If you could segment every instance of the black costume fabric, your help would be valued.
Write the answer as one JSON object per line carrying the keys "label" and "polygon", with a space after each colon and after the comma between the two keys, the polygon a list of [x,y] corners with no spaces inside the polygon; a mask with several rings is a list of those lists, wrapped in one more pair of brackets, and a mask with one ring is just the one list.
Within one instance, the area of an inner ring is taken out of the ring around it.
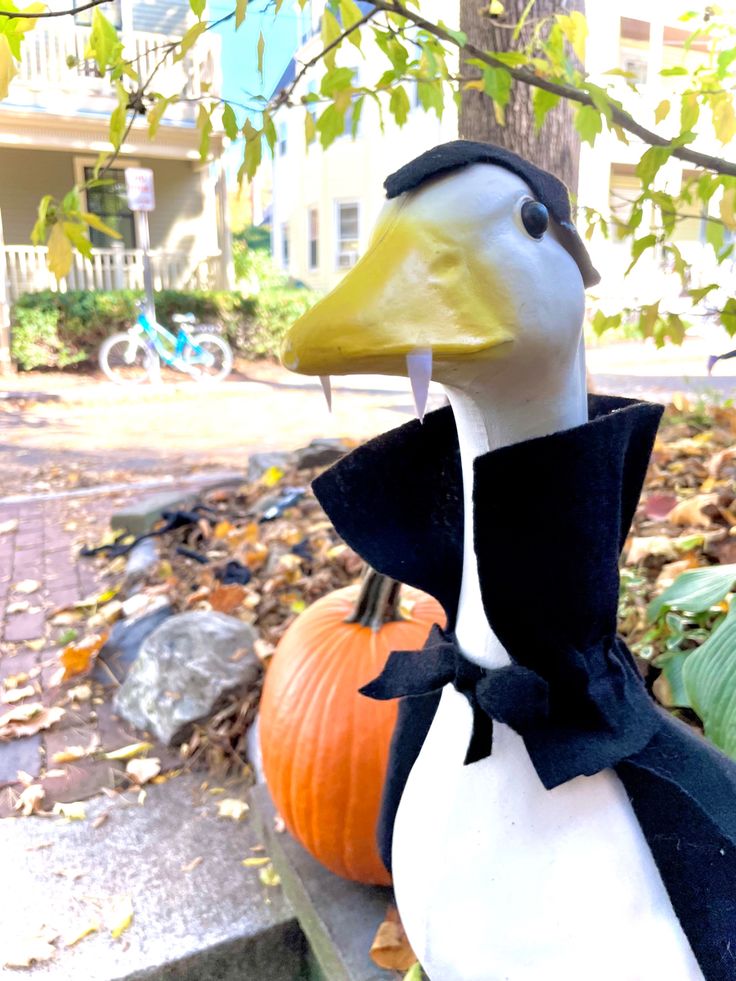
{"label": "black costume fabric", "polygon": [[436,146],[418,156],[387,178],[384,183],[388,200],[415,189],[432,179],[441,177],[472,164],[485,163],[499,166],[519,176],[530,188],[538,200],[544,204],[557,225],[559,241],[577,262],[586,288],[595,285],[600,281],[600,276],[592,264],[589,254],[572,221],[568,188],[561,180],[507,149],[486,143],[464,140],[455,140]]}
{"label": "black costume fabric", "polygon": [[[616,636],[618,557],[635,510],[662,408],[623,399],[592,396],[589,401],[590,421],[582,426],[493,451],[477,459],[474,466],[475,547],[484,607],[489,623],[513,661],[505,675],[469,666],[454,644],[453,632],[462,569],[463,507],[459,449],[452,411],[446,408],[375,439],[343,459],[314,483],[314,491],[342,537],[376,570],[431,593],[441,602],[448,616],[447,630],[433,630],[424,653],[397,653],[368,691],[375,697],[403,696],[393,740],[379,835],[380,850],[389,868],[394,817],[407,779],[431,724],[444,683],[452,683],[467,696],[474,713],[474,728],[466,763],[492,752],[492,719],[506,722],[521,733],[542,783],[549,789],[574,777],[613,767],[623,782],[679,918],[707,981],[732,981],[736,975],[736,765],[687,727],[657,707],[646,691],[624,642]],[[528,559],[533,543],[525,548],[526,516],[539,511],[540,473],[544,483],[545,549],[555,557],[554,574],[532,582]],[[513,700],[531,700],[525,712]]]}

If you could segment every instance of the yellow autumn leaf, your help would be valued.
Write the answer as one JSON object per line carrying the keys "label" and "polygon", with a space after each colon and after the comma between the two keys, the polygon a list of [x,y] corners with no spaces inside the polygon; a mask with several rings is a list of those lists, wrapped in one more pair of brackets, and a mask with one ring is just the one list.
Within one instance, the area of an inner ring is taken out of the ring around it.
{"label": "yellow autumn leaf", "polygon": [[242,860],[241,864],[246,867],[252,868],[261,867],[270,864],[270,858],[266,857],[250,857]]}
{"label": "yellow autumn leaf", "polygon": [[76,926],[76,928],[70,931],[64,939],[64,943],[65,947],[70,947],[75,945],[81,940],[92,933],[100,930],[100,922],[95,916],[93,918]]}
{"label": "yellow autumn leaf", "polygon": [[17,69],[6,34],[0,34],[0,99],[6,98],[10,83],[17,73]]}
{"label": "yellow autumn leaf", "polygon": [[232,798],[226,798],[218,803],[218,817],[225,817],[230,818],[236,821],[240,821],[249,809],[248,804],[241,800]]}
{"label": "yellow autumn leaf", "polygon": [[48,242],[47,264],[49,271],[53,273],[58,281],[63,278],[70,272],[73,258],[72,244],[64,231],[63,225],[57,222],[53,225]]}
{"label": "yellow autumn leaf", "polygon": [[260,483],[267,488],[273,487],[281,481],[284,476],[284,471],[276,466],[271,466],[263,473],[260,479]]}
{"label": "yellow autumn leaf", "polygon": [[124,931],[128,929],[132,922],[134,912],[131,898],[128,896],[123,896],[116,901],[110,914],[109,919],[110,930],[112,937],[116,939],[120,937]]}
{"label": "yellow autumn leaf", "polygon": [[86,810],[84,802],[74,802],[64,803],[58,802],[53,805],[53,813],[69,820],[84,820],[86,817]]}
{"label": "yellow autumn leaf", "polygon": [[655,111],[655,123],[659,123],[666,118],[671,108],[670,100],[664,99],[658,105]]}
{"label": "yellow autumn leaf", "polygon": [[236,31],[240,27],[244,20],[247,12],[248,0],[236,0],[235,15],[235,27]]}
{"label": "yellow autumn leaf", "polygon": [[124,746],[118,749],[105,753],[102,758],[108,760],[127,760],[139,755],[153,748],[153,744],[143,741]]}
{"label": "yellow autumn leaf", "polygon": [[262,868],[259,873],[259,880],[265,885],[269,887],[275,887],[281,884],[281,879],[271,863]]}

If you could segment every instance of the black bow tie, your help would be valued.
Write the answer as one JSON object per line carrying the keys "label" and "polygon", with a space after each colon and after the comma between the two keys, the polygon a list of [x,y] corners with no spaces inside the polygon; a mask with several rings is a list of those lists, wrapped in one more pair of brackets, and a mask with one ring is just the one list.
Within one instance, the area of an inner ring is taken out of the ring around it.
{"label": "black bow tie", "polygon": [[532,670],[514,664],[494,669],[481,668],[463,656],[453,637],[434,625],[425,646],[421,651],[396,651],[391,654],[381,674],[374,680],[359,690],[363,695],[380,700],[428,694],[450,683],[467,698],[473,712],[473,731],[464,764],[476,762],[492,754],[493,720],[505,723],[522,735],[545,721],[549,713],[548,683]]}
{"label": "black bow tie", "polygon": [[[439,690],[450,683],[467,698],[473,712],[473,730],[464,763],[474,763],[492,754],[493,720],[507,724],[524,738],[525,744],[543,785],[550,789],[577,776],[590,775],[616,765],[645,746],[662,722],[625,645],[618,637],[603,641],[584,652],[568,650],[561,659],[551,653],[546,677],[518,663],[495,669],[483,669],[465,658],[452,635],[434,625],[423,650],[392,652],[380,676],[359,690],[363,695],[380,700],[426,695]],[[555,671],[556,663],[565,667],[558,675]]]}

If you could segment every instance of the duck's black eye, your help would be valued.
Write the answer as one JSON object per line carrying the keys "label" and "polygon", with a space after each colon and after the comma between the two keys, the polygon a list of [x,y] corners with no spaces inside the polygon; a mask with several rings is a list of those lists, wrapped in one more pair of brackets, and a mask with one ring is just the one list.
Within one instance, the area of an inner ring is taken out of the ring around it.
{"label": "duck's black eye", "polygon": [[549,225],[549,216],[547,208],[541,202],[534,200],[526,200],[523,204],[521,210],[521,218],[524,226],[529,235],[536,239],[541,239]]}

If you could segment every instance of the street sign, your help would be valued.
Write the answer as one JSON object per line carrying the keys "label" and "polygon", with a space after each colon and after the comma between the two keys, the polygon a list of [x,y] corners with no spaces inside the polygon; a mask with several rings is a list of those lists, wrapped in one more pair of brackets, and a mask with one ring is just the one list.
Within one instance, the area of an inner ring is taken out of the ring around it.
{"label": "street sign", "polygon": [[125,172],[126,191],[128,207],[134,212],[149,212],[155,209],[153,172],[150,168],[126,167]]}

